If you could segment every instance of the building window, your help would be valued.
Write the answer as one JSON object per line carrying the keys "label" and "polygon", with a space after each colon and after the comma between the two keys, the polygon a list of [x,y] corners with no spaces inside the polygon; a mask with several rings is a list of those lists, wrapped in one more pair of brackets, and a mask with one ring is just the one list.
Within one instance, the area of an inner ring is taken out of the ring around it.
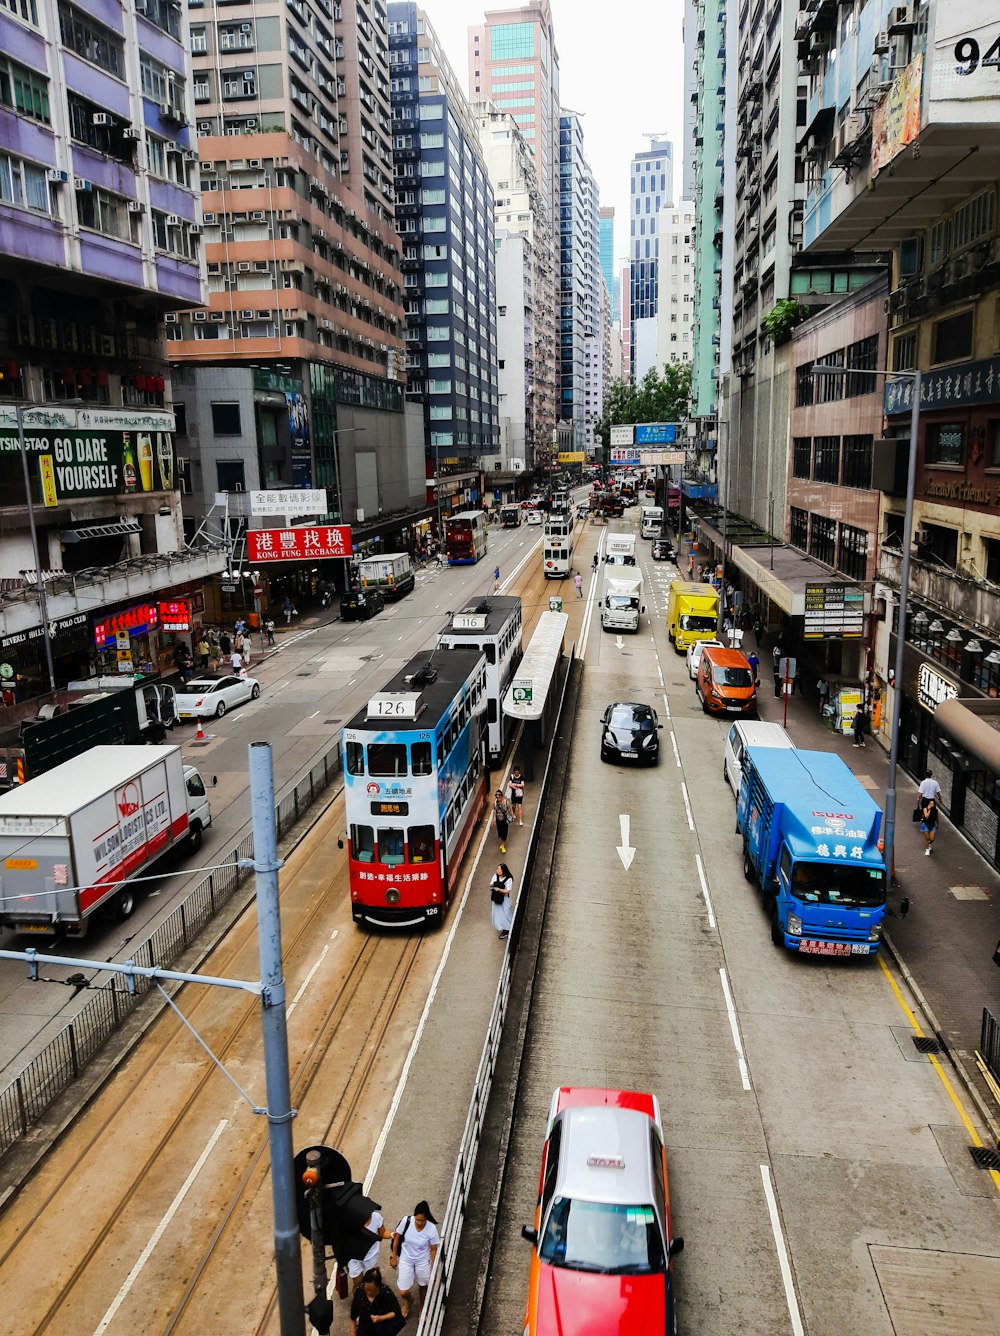
{"label": "building window", "polygon": [[842,485],[868,491],[872,483],[872,463],[873,437],[869,435],[848,435],[843,438],[843,460]]}
{"label": "building window", "polygon": [[91,19],[80,10],[66,3],[60,3],[59,8],[60,31],[62,43],[80,57],[96,65],[119,78],[124,78],[124,42],[109,29]]}
{"label": "building window", "polygon": [[869,535],[866,530],[844,524],[840,524],[840,540],[838,554],[837,569],[852,579],[862,581],[866,578]]}
{"label": "building window", "polygon": [[534,27],[533,23],[506,23],[502,24],[491,24],[489,31],[491,60],[495,62],[507,60],[532,58],[535,54]]}
{"label": "building window", "polygon": [[796,397],[795,401],[796,407],[810,406],[814,403],[815,383],[812,373],[813,362],[809,361],[796,367]]}
{"label": "building window", "polygon": [[76,191],[77,212],[80,225],[120,239],[131,240],[131,230],[125,200],[102,189],[93,188]]}
{"label": "building window", "polygon": [[38,27],[37,0],[0,0],[0,6],[6,9],[15,16],[36,27]]}
{"label": "building window", "polygon": [[833,567],[836,553],[836,522],[828,517],[813,513],[812,520],[808,553],[818,560]]}
{"label": "building window", "polygon": [[[240,492],[245,491],[245,462],[241,460],[216,460],[218,490],[222,492]],[[234,407],[238,410],[238,405],[226,405],[222,407]],[[215,408],[220,406],[213,404],[213,417]]]}
{"label": "building window", "polygon": [[965,425],[957,423],[928,423],[925,432],[925,463],[946,466],[964,466],[964,447]]}
{"label": "building window", "polygon": [[48,124],[50,120],[48,79],[15,61],[3,59],[0,63],[0,103],[16,111],[22,115]]}
{"label": "building window", "polygon": [[933,345],[932,362],[936,364],[970,357],[972,350],[973,322],[973,312],[970,310],[935,322],[933,326]]}
{"label": "building window", "polygon": [[1000,420],[993,419],[988,423],[988,439],[986,467],[992,469],[1000,468]]}
{"label": "building window", "polygon": [[796,436],[793,447],[793,477],[801,479],[809,479],[811,475],[811,464],[812,442],[810,437],[801,438]]}
{"label": "building window", "polygon": [[47,214],[51,212],[46,170],[15,157],[0,153],[0,201]]}
{"label": "building window", "polygon": [[916,331],[896,336],[892,348],[892,369],[896,371],[916,369]]}
{"label": "building window", "polygon": [[815,481],[835,484],[839,482],[840,437],[835,436],[817,436],[814,443],[814,470],[813,477]]}
{"label": "building window", "polygon": [[[213,430],[214,436],[226,436],[241,435],[241,426],[240,405],[236,402],[213,402],[211,406]],[[222,490],[232,490],[223,488]]]}
{"label": "building window", "polygon": [[[816,378],[818,383],[816,394],[816,402],[822,404],[842,399],[844,395],[844,376],[840,374],[825,374]],[[843,367],[845,360],[845,349],[840,349],[822,356],[820,361],[823,366]]]}
{"label": "building window", "polygon": [[878,392],[880,388],[879,377],[869,374],[876,369],[878,356],[878,335],[872,335],[849,346],[847,350],[847,362],[848,374],[846,378],[845,396],[849,398]]}
{"label": "building window", "polygon": [[984,542],[986,558],[985,578],[995,585],[1000,585],[1000,540],[986,538]]}
{"label": "building window", "polygon": [[807,547],[808,541],[808,512],[800,508],[790,507],[790,541],[791,545],[804,551]]}

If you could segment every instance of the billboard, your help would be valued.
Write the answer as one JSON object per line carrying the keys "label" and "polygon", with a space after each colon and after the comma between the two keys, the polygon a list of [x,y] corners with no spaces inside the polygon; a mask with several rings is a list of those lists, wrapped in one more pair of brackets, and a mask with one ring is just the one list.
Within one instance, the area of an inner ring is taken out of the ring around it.
{"label": "billboard", "polygon": [[254,530],[247,531],[247,559],[252,565],[291,560],[311,560],[349,557],[352,551],[350,526],[306,526],[293,528]]}
{"label": "billboard", "polygon": [[921,128],[921,107],[923,56],[919,55],[896,76],[887,95],[874,109],[872,120],[872,176],[874,177],[897,156],[900,151],[919,136]]}
{"label": "billboard", "polygon": [[250,492],[251,515],[272,515],[325,514],[328,508],[326,489],[300,488],[302,489],[272,489]]}
{"label": "billboard", "polygon": [[625,446],[633,444],[633,424],[627,424],[625,425],[615,425],[610,428],[611,437],[610,442],[610,446]]}
{"label": "billboard", "polygon": [[559,451],[557,457],[559,463],[583,463],[586,455],[583,451]]}
{"label": "billboard", "polygon": [[635,428],[635,441],[636,445],[671,444],[676,440],[676,425],[671,423],[647,423],[645,424],[637,424]]}

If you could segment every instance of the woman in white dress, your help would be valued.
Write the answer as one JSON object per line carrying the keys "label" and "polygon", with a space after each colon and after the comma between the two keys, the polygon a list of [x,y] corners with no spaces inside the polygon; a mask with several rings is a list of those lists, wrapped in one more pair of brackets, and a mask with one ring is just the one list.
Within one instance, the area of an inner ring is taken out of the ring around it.
{"label": "woman in white dress", "polygon": [[498,865],[490,884],[491,900],[491,917],[493,926],[502,940],[507,938],[512,924],[513,914],[513,877],[505,862]]}

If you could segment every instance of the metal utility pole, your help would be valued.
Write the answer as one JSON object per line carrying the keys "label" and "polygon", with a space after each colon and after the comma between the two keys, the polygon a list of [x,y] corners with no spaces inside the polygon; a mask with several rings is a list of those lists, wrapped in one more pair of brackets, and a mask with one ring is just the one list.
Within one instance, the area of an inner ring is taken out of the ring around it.
{"label": "metal utility pole", "polygon": [[301,1268],[301,1246],[296,1205],[291,1103],[277,874],[282,862],[277,857],[272,751],[267,743],[253,743],[248,747],[261,982],[262,1024],[270,1147],[275,1256],[279,1319],[281,1336],[305,1336]]}
{"label": "metal utility pole", "polygon": [[15,409],[25,493],[25,498],[35,570],[38,600],[42,624],[42,635],[45,652],[50,691],[55,692],[56,688],[45,585],[42,572],[30,485],[24,425],[24,410],[22,405],[16,404]]}

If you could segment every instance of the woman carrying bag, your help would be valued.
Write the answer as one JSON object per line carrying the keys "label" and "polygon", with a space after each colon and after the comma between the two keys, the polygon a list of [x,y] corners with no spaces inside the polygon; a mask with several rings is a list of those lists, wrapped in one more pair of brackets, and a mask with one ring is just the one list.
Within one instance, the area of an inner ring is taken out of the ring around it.
{"label": "woman carrying bag", "polygon": [[505,863],[499,863],[490,884],[491,908],[491,919],[500,939],[504,940],[508,937],[513,918],[513,876]]}
{"label": "woman carrying bag", "polygon": [[506,853],[506,840],[508,836],[509,826],[513,818],[513,811],[510,804],[505,797],[502,790],[497,788],[494,801],[494,815],[501,854]]}

